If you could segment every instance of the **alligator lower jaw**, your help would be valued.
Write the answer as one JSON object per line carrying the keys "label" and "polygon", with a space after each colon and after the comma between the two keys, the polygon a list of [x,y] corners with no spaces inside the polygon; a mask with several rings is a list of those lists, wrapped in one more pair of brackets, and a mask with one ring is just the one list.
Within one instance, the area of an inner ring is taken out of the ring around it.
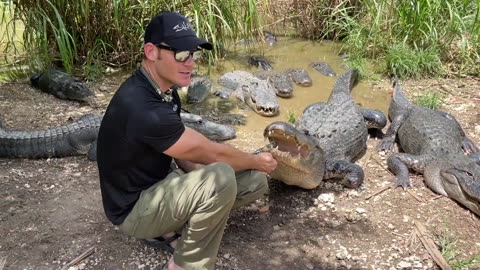
{"label": "alligator lower jaw", "polygon": [[312,86],[312,82],[308,81],[306,82],[302,82],[296,83],[299,85],[304,87],[308,87]]}
{"label": "alligator lower jaw", "polygon": [[287,98],[292,96],[293,92],[291,91],[278,91],[276,95],[280,97]]}

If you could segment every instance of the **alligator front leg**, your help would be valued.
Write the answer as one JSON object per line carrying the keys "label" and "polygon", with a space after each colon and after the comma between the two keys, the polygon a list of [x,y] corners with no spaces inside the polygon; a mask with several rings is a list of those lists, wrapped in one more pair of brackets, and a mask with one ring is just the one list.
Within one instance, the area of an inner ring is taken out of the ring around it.
{"label": "alligator front leg", "polygon": [[464,152],[468,154],[479,153],[480,149],[473,141],[466,136],[464,136],[462,143],[462,148],[464,151]]}
{"label": "alligator front leg", "polygon": [[364,119],[368,129],[377,129],[381,130],[382,129],[386,126],[387,122],[387,118],[384,113],[378,110],[370,110],[372,109],[361,108],[361,113]]}
{"label": "alligator front leg", "polygon": [[387,153],[392,150],[398,130],[405,120],[407,116],[402,114],[393,119],[384,137],[377,147],[378,151],[384,151]]}
{"label": "alligator front leg", "polygon": [[423,173],[425,166],[425,160],[422,156],[418,156],[404,153],[397,153],[391,155],[387,160],[388,169],[394,174],[396,178],[395,182],[396,186],[401,186],[405,190],[410,187],[409,174],[409,169],[412,169],[418,172]]}
{"label": "alligator front leg", "polygon": [[97,159],[97,140],[95,140],[90,146],[89,150],[87,154],[87,158],[91,161],[96,161]]}
{"label": "alligator front leg", "polygon": [[470,139],[467,136],[460,124],[454,116],[446,112],[438,111],[441,115],[450,120],[456,125],[458,129],[461,133],[461,135],[463,138],[462,144],[462,148],[466,154],[470,154],[475,153],[480,151],[480,148]]}
{"label": "alligator front leg", "polygon": [[364,172],[362,168],[358,165],[354,163],[344,160],[334,160],[330,161],[327,161],[326,165],[326,169],[324,179],[339,178],[343,179],[342,182],[346,187],[353,188],[357,188],[363,183],[364,179]]}

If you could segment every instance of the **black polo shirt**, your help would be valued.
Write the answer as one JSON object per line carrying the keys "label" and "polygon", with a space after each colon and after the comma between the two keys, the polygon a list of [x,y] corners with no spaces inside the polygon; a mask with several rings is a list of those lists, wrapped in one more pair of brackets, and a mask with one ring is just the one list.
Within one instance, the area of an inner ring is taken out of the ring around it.
{"label": "black polo shirt", "polygon": [[176,89],[172,92],[173,100],[165,103],[140,70],[136,70],[121,86],[112,98],[104,116],[99,131],[97,145],[97,159],[103,204],[106,215],[113,224],[118,225],[122,223],[131,210],[138,199],[141,192],[164,178],[168,174],[172,158],[162,153],[175,143],[183,133],[185,129],[180,117],[180,100]]}

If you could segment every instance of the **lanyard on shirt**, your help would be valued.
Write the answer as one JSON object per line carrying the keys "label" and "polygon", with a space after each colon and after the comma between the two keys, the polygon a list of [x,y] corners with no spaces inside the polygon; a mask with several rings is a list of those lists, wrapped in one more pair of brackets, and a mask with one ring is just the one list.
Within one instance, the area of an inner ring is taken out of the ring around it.
{"label": "lanyard on shirt", "polygon": [[164,93],[161,90],[159,86],[153,79],[150,74],[144,67],[141,63],[140,65],[140,70],[142,73],[147,79],[152,86],[161,97],[164,102],[171,102],[173,98],[171,94],[173,90],[169,89]]}

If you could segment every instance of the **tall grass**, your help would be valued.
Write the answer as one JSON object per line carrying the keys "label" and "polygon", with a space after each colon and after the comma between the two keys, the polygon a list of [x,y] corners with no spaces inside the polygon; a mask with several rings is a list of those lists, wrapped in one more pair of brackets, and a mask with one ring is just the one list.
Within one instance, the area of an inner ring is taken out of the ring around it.
{"label": "tall grass", "polygon": [[339,3],[328,11],[320,10],[316,14],[330,14],[326,22],[322,38],[332,37],[343,42],[343,48],[353,59],[366,58],[377,63],[380,71],[400,77],[419,77],[437,75],[447,72],[454,73],[479,75],[480,71],[480,0],[454,0],[450,1],[436,0],[419,0],[415,1],[395,0],[371,0],[361,1],[355,6],[347,5],[352,1],[346,0],[340,1],[330,0]]}
{"label": "tall grass", "polygon": [[[149,1],[111,0],[99,0],[95,1],[83,0],[74,1],[62,0],[17,0],[13,6],[14,16],[11,21],[23,22],[26,30],[23,35],[23,48],[28,48],[28,54],[22,54],[26,63],[38,63],[33,69],[46,69],[54,63],[59,63],[69,72],[80,72],[89,77],[96,77],[105,65],[116,67],[127,66],[133,66],[141,59],[143,42],[143,30],[151,18],[161,10],[179,11],[190,18],[199,36],[211,41],[216,45],[214,50],[206,59],[211,63],[222,56],[228,41],[237,39],[242,36],[249,36],[254,34],[255,29],[259,28],[258,14],[255,0],[153,0]],[[15,44],[10,39],[5,47],[10,48]],[[16,50],[16,54],[21,55],[21,50]],[[7,34],[13,35],[12,30]]]}
{"label": "tall grass", "polygon": [[52,62],[60,63],[69,71],[80,71],[88,77],[96,77],[105,65],[116,67],[133,66],[139,61],[142,54],[142,43],[143,30],[151,17],[161,10],[176,10],[188,16],[200,36],[214,43],[214,50],[204,59],[210,66],[218,62],[229,48],[233,41],[259,34],[264,29],[274,29],[278,35],[284,34],[313,39],[333,39],[341,42],[343,51],[350,57],[348,63],[363,67],[374,67],[373,71],[404,78],[434,76],[446,73],[480,75],[480,0],[419,0],[415,1],[399,0],[260,0],[98,0],[94,1],[84,0],[73,1],[61,0],[17,0],[14,5],[1,6],[3,10],[12,8],[12,16],[8,24],[21,22],[27,30],[22,34],[24,43],[19,47],[13,40],[17,27],[10,27],[0,39],[7,37],[5,52],[18,56],[37,69],[48,67]]}

